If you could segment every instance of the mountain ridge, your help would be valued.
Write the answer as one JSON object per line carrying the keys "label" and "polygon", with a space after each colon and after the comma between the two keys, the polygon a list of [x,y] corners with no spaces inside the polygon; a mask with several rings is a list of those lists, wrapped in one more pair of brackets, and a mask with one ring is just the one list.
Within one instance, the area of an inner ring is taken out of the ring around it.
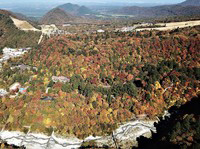
{"label": "mountain ridge", "polygon": [[93,14],[93,11],[88,8],[89,7],[84,6],[80,6],[76,4],[68,3],[61,5],[55,8],[59,8],[65,11],[65,12],[75,16],[83,16],[89,14]]}
{"label": "mountain ridge", "polygon": [[[187,15],[185,16],[192,15],[199,15],[200,13],[200,5],[192,5],[195,3],[192,3],[198,0],[188,0],[184,2],[179,4],[171,5],[166,5],[150,7],[145,7],[131,6],[120,8],[122,9],[114,10],[113,13],[116,14],[134,15],[136,17],[155,17],[178,16],[182,16]],[[199,2],[200,4],[200,1]]]}
{"label": "mountain ridge", "polygon": [[[2,9],[0,9],[0,14],[7,15],[5,16],[10,16],[17,19],[22,19],[24,17],[25,19],[25,16],[19,13],[14,13],[10,11]],[[23,16],[23,17],[22,18],[22,16]]]}
{"label": "mountain ridge", "polygon": [[200,6],[200,1],[198,0],[187,0],[181,3],[180,4],[180,5],[185,6]]}

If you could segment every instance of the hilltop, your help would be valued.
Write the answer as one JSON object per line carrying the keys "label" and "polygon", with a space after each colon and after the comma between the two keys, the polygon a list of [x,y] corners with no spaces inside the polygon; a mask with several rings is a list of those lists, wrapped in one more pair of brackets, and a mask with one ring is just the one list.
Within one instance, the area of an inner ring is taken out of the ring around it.
{"label": "hilltop", "polygon": [[0,13],[1,15],[10,16],[16,18],[20,18],[20,17],[13,13],[13,12],[5,10],[0,9]]}
{"label": "hilltop", "polygon": [[55,8],[51,10],[44,16],[43,17],[40,22],[43,24],[62,24],[66,22],[74,21],[77,18],[75,17],[70,14],[59,8]]}
{"label": "hilltop", "polygon": [[89,7],[84,6],[80,6],[76,4],[68,3],[66,4],[64,4],[57,7],[58,8],[59,8],[65,11],[66,12],[72,14],[70,15],[78,16],[82,16],[90,14],[93,14],[93,11],[88,8]]}

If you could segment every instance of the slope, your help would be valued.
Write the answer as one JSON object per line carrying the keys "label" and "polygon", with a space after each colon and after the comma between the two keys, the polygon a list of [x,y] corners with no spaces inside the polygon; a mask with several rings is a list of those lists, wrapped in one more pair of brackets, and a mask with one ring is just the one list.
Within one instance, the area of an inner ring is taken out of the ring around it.
{"label": "slope", "polygon": [[198,0],[187,0],[181,3],[180,4],[180,5],[185,6],[190,6],[188,5],[193,6],[200,6],[200,1]]}
{"label": "slope", "polygon": [[38,32],[34,32],[32,31],[26,32],[18,29],[11,18],[18,20],[19,19],[13,18],[15,17],[14,13],[4,10],[0,10],[0,40],[1,46],[0,44],[0,49],[5,47],[16,48],[26,47],[35,46],[37,43],[38,38],[39,40],[40,33]]}
{"label": "slope", "polygon": [[32,26],[35,28],[39,29],[38,22],[30,19],[30,18],[20,13],[16,13],[6,10],[4,10],[0,9],[0,14],[3,14],[11,17],[17,19],[21,20],[26,21]]}
{"label": "slope", "polygon": [[150,146],[154,149],[161,149],[159,148],[166,149],[181,149],[186,148],[199,149],[200,145],[200,140],[199,142],[200,134],[200,112],[199,108],[200,104],[200,95],[198,95],[194,97],[190,101],[180,107],[173,106],[175,107],[170,108],[169,113],[170,111],[170,117],[163,119],[156,124],[155,124],[157,131],[157,133],[153,133],[153,135],[151,139],[146,139],[148,138],[142,137],[138,138],[139,144],[140,145],[136,148],[139,149],[149,149],[149,145]]}
{"label": "slope", "polygon": [[80,6],[75,4],[70,3],[66,3],[68,4],[61,5],[56,8],[59,8],[65,11],[66,12],[71,14],[72,15],[79,16],[83,16],[89,14],[93,14],[92,10],[91,10],[88,8],[84,6]]}
{"label": "slope", "polygon": [[[136,17],[159,17],[176,16],[184,16],[199,15],[200,13],[200,9],[199,4],[198,6],[199,1],[196,3],[196,1],[194,0],[188,0],[180,4],[174,5],[167,5],[151,7],[142,7],[134,6],[124,7],[120,9],[112,11],[114,12],[112,13],[118,14],[133,15]],[[197,4],[195,5],[194,5],[195,3]]]}
{"label": "slope", "polygon": [[62,24],[66,22],[74,21],[76,18],[73,16],[67,13],[63,10],[59,8],[57,8],[50,10],[40,21],[40,23],[45,24]]}

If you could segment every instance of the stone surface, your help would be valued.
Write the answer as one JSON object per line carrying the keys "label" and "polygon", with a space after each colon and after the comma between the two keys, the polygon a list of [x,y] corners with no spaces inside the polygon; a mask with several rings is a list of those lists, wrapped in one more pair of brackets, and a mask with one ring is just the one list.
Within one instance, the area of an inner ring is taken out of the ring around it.
{"label": "stone surface", "polygon": [[[4,141],[8,142],[8,144],[13,144],[19,146],[23,146],[23,145],[28,149],[32,149],[36,148],[39,149],[43,149],[48,147],[48,149],[75,149],[80,147],[83,142],[94,141],[96,142],[99,147],[103,147],[105,145],[115,148],[117,143],[118,148],[119,147],[124,148],[129,148],[133,146],[137,146],[137,143],[136,138],[140,136],[152,137],[151,136],[151,131],[156,131],[155,127],[153,125],[155,121],[151,120],[148,121],[144,120],[134,120],[136,121],[132,121],[120,126],[118,129],[113,132],[113,135],[107,136],[95,136],[97,137],[90,136],[83,140],[78,139],[73,137],[69,138],[63,138],[59,136],[55,136],[53,132],[51,136],[42,135],[44,134],[38,134],[30,133],[26,134],[19,132],[0,131],[0,138]],[[116,143],[114,143],[114,139],[115,141]]]}

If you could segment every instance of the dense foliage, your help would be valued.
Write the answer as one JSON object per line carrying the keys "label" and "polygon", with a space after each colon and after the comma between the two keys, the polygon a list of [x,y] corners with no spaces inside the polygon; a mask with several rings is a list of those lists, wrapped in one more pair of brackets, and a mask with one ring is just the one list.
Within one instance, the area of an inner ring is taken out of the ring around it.
{"label": "dense foliage", "polygon": [[[200,70],[199,66],[200,32],[200,26],[196,27],[162,32],[155,31],[135,32],[111,32],[87,34],[78,34],[62,36],[56,36],[45,41],[39,46],[27,53],[23,58],[13,59],[3,65],[3,73],[0,74],[0,87],[8,88],[13,82],[19,82],[24,86],[29,86],[27,94],[19,95],[14,99],[7,97],[1,98],[0,117],[1,124],[7,124],[6,129],[16,130],[28,125],[32,126],[31,131],[45,131],[47,127],[54,126],[56,133],[64,135],[75,135],[81,138],[91,135],[102,135],[110,133],[119,123],[128,121],[134,118],[135,115],[145,114],[152,118],[163,114],[163,112],[172,106],[177,105],[182,105],[197,94],[199,86]],[[38,70],[11,70],[9,66],[23,63],[30,66],[36,66]],[[59,82],[55,83],[52,80],[52,76],[63,76],[70,78],[70,82],[64,83]],[[53,101],[41,101],[40,99],[46,96],[51,96],[56,99]],[[51,87],[47,94],[46,91],[47,87]]]}
{"label": "dense foliage", "polygon": [[154,149],[164,148],[169,149],[167,148],[174,149],[184,149],[188,148],[197,149],[200,147],[200,112],[199,108],[200,104],[200,99],[199,97],[195,97],[189,102],[182,106],[178,108],[174,107],[170,109],[171,114],[170,117],[166,117],[165,119],[160,121],[159,123],[155,125],[157,129],[157,133],[153,134],[153,135],[152,139],[148,139],[141,137],[140,136],[139,142],[139,146],[138,148],[144,149],[148,149],[150,145]]}

